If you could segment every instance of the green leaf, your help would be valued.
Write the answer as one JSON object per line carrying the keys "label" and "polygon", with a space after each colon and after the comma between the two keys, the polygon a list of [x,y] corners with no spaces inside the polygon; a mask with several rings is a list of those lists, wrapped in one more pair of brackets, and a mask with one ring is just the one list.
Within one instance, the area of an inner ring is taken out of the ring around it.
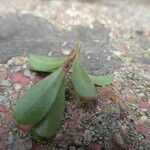
{"label": "green leaf", "polygon": [[112,84],[114,77],[113,79],[113,75],[98,75],[100,76],[89,75],[90,78],[94,84],[99,86],[103,86],[107,85]]}
{"label": "green leaf", "polygon": [[89,75],[86,72],[82,65],[80,64],[79,57],[76,57],[73,63],[73,67],[72,80],[75,90],[82,96],[90,98],[92,98],[96,96],[96,90],[94,85],[90,79]]}
{"label": "green leaf", "polygon": [[66,58],[57,58],[44,56],[35,54],[33,54],[29,56],[29,60],[28,64],[29,68],[33,69],[32,70],[44,72],[53,72],[53,70],[59,68],[64,62]]}
{"label": "green leaf", "polygon": [[46,137],[51,136],[53,136],[57,130],[59,126],[61,123],[63,116],[65,108],[65,97],[64,82],[63,82],[60,88],[56,99],[54,103],[51,107],[47,116],[36,128],[35,131],[38,135]]}
{"label": "green leaf", "polygon": [[50,108],[53,104],[55,100],[59,90],[61,84],[64,79],[64,73],[62,69],[61,68],[59,69],[44,79],[36,84],[26,91],[16,105],[14,110],[13,113],[13,118],[19,123],[24,124],[28,124],[33,125],[39,122],[48,112]]}

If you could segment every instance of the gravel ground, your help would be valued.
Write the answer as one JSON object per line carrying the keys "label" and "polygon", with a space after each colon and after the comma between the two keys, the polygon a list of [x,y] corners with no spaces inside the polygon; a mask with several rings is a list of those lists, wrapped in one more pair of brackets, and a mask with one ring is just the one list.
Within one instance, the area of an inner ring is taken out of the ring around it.
{"label": "gravel ground", "polygon": [[29,87],[43,78],[43,76],[32,71],[27,68],[27,57],[22,56],[13,57],[4,64],[0,64],[0,145],[0,149],[20,150],[21,149],[26,150],[31,149],[35,150],[42,149],[79,150],[99,150],[103,149],[108,150],[149,150],[150,148],[150,92],[150,66],[150,58],[150,3],[147,1],[125,1],[121,0],[85,2],[77,1],[50,1],[46,0],[40,1],[27,0],[25,1],[15,0],[13,1],[7,0],[0,2],[0,16],[4,16],[11,13],[24,14],[32,14],[36,16],[41,17],[47,20],[57,28],[62,31],[67,30],[72,30],[77,25],[87,26],[92,29],[94,28],[93,23],[96,20],[103,24],[106,28],[110,30],[109,37],[110,44],[115,48],[110,51],[115,58],[119,59],[123,62],[118,66],[114,72],[115,80],[111,86],[107,87],[98,87],[99,95],[95,102],[87,106],[83,105],[76,98],[69,94],[66,99],[66,110],[63,122],[55,137],[51,139],[44,139],[39,137],[33,133],[31,134],[28,132],[30,128],[25,126],[16,124],[11,117],[11,111],[14,105],[22,93]]}

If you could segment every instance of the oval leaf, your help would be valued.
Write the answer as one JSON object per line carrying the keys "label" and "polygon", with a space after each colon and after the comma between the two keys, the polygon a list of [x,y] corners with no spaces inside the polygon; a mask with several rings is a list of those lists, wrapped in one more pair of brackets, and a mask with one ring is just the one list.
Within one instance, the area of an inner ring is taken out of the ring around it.
{"label": "oval leaf", "polygon": [[65,59],[66,58],[57,58],[44,56],[35,54],[33,56],[33,54],[29,56],[29,60],[28,64],[29,68],[33,69],[32,70],[44,72],[53,72],[53,70],[58,68],[59,67],[64,63]]}
{"label": "oval leaf", "polygon": [[112,84],[114,77],[113,79],[113,75],[98,75],[100,76],[89,75],[90,78],[94,84],[99,86],[103,86],[107,85]]}
{"label": "oval leaf", "polygon": [[13,112],[13,116],[15,120],[19,123],[24,124],[28,124],[32,125],[38,123],[48,112],[50,108],[53,104],[55,100],[58,93],[58,91],[62,82],[64,78],[64,74],[62,70],[63,69],[59,69],[44,79],[33,86],[28,90],[26,92],[17,103]]}
{"label": "oval leaf", "polygon": [[86,72],[82,65],[80,64],[79,57],[76,57],[74,61],[73,66],[72,81],[75,89],[80,95],[86,97],[91,98],[96,96],[96,90],[94,85],[90,79],[89,75]]}
{"label": "oval leaf", "polygon": [[38,135],[46,137],[51,136],[53,136],[61,123],[63,116],[65,108],[65,97],[64,82],[63,82],[60,88],[56,99],[54,103],[51,107],[47,116],[38,126],[37,128],[36,126],[36,130],[35,130]]}

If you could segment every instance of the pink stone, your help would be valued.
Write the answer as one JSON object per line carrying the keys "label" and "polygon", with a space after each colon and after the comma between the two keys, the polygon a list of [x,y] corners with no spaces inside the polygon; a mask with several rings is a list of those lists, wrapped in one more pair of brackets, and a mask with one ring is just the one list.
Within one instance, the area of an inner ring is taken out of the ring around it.
{"label": "pink stone", "polygon": [[101,146],[98,142],[94,142],[92,143],[91,144],[91,150],[101,150],[102,147]]}
{"label": "pink stone", "polygon": [[10,112],[8,113],[6,113],[5,116],[5,123],[6,125],[10,125],[11,124],[13,120]]}
{"label": "pink stone", "polygon": [[128,52],[129,50],[126,45],[125,43],[119,43],[117,47],[119,47],[117,48],[123,52]]}
{"label": "pink stone", "polygon": [[74,111],[74,106],[73,108],[72,104],[68,104],[67,107],[67,112],[72,114]]}
{"label": "pink stone", "polygon": [[128,150],[136,150],[133,148],[129,147]]}
{"label": "pink stone", "polygon": [[38,75],[34,77],[34,81],[37,82],[38,82],[44,78],[44,77]]}
{"label": "pink stone", "polygon": [[147,102],[141,101],[139,104],[140,109],[141,108],[148,109],[150,108],[150,104]]}
{"label": "pink stone", "polygon": [[92,118],[91,114],[87,113],[86,112],[85,116],[82,117],[82,119],[89,120]]}
{"label": "pink stone", "polygon": [[4,150],[6,147],[5,146],[5,142],[2,140],[0,140],[0,150]]}
{"label": "pink stone", "polygon": [[42,73],[40,72],[34,76],[33,80],[34,82],[38,82],[43,79],[49,75],[49,73],[43,73],[45,72]]}
{"label": "pink stone", "polygon": [[23,85],[28,85],[30,81],[30,78],[26,76],[20,72],[15,72],[17,73],[13,73],[12,78],[12,83],[19,83]]}
{"label": "pink stone", "polygon": [[76,122],[72,120],[69,120],[67,123],[68,128],[72,128],[71,127],[76,125]]}
{"label": "pink stone", "polygon": [[0,112],[6,112],[6,109],[4,105],[0,104]]}
{"label": "pink stone", "polygon": [[147,134],[145,133],[150,132],[150,125],[144,124],[139,124],[135,126],[138,132],[141,132],[143,134]]}
{"label": "pink stone", "polygon": [[150,143],[150,134],[148,134],[145,136],[146,140],[148,140]]}
{"label": "pink stone", "polygon": [[32,150],[44,150],[44,147],[42,145],[38,144],[33,144],[32,146]]}
{"label": "pink stone", "polygon": [[32,125],[19,125],[18,128],[23,131],[25,132],[32,128]]}
{"label": "pink stone", "polygon": [[73,117],[76,118],[80,118],[80,112],[77,110],[73,112]]}
{"label": "pink stone", "polygon": [[8,133],[10,130],[8,127],[1,125],[0,128],[0,135]]}
{"label": "pink stone", "polygon": [[4,105],[2,104],[0,104],[0,112],[7,113],[9,112],[8,108]]}
{"label": "pink stone", "polygon": [[9,107],[8,109],[5,105],[1,104],[0,105],[0,114],[1,112],[4,116],[3,120],[2,118],[2,123],[6,125],[8,125],[12,122],[12,118],[11,113],[9,109]]}

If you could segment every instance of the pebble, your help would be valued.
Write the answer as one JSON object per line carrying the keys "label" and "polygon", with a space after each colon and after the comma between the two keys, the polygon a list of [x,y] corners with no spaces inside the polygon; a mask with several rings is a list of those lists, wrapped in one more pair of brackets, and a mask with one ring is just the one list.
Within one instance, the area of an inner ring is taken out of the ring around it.
{"label": "pebble", "polygon": [[6,101],[6,99],[1,93],[0,95],[0,103],[2,103]]}
{"label": "pebble", "polygon": [[23,56],[19,56],[15,57],[12,57],[9,61],[8,59],[7,65],[9,66],[10,65],[14,65],[18,66],[21,65],[22,66],[27,62],[28,58]]}
{"label": "pebble", "polygon": [[144,139],[143,135],[141,134],[138,135],[138,140],[141,141]]}
{"label": "pebble", "polygon": [[76,150],[76,147],[72,146],[71,147],[70,145],[68,150]]}
{"label": "pebble", "polygon": [[119,132],[116,136],[116,139],[119,144],[123,145],[124,143],[123,137],[122,137],[120,133]]}
{"label": "pebble", "polygon": [[24,71],[24,75],[28,77],[32,77],[31,71],[29,69],[25,69]]}
{"label": "pebble", "polygon": [[9,74],[8,69],[8,68],[2,65],[1,67],[0,65],[0,80],[6,80],[7,79]]}
{"label": "pebble", "polygon": [[139,123],[143,124],[144,123],[148,120],[148,117],[146,116],[141,116],[139,119]]}
{"label": "pebble", "polygon": [[87,59],[91,59],[91,58],[88,54]]}
{"label": "pebble", "polygon": [[27,69],[27,67],[28,69],[27,64],[25,64],[21,67],[24,69]]}
{"label": "pebble", "polygon": [[143,75],[144,78],[148,80],[150,80],[150,73],[149,72],[145,72]]}
{"label": "pebble", "polygon": [[144,148],[145,147],[141,146],[140,145],[139,150],[144,150]]}
{"label": "pebble", "polygon": [[9,88],[11,85],[11,83],[7,80],[1,80],[0,82],[0,86],[5,88]]}
{"label": "pebble", "polygon": [[72,50],[62,50],[62,53],[65,55],[69,55],[71,51]]}
{"label": "pebble", "polygon": [[22,87],[22,85],[18,83],[14,83],[13,86],[16,92],[17,92],[18,90],[19,92]]}
{"label": "pebble", "polygon": [[150,117],[150,110],[149,110],[147,111],[146,112],[147,116]]}

